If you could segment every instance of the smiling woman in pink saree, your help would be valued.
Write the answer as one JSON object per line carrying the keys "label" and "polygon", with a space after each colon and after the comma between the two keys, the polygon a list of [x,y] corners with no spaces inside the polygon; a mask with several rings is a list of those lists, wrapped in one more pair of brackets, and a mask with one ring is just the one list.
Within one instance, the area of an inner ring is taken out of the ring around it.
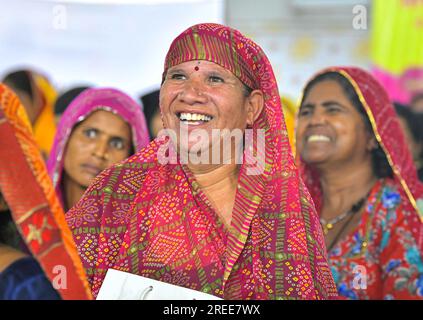
{"label": "smiling woman in pink saree", "polygon": [[[264,162],[262,171],[249,173],[246,159],[252,156],[245,147],[243,154],[244,164],[205,164],[183,163],[179,153],[175,163],[161,164],[158,158],[159,150],[168,140],[158,138],[131,158],[103,172],[87,190],[80,202],[68,212],[66,216],[88,274],[94,297],[98,294],[108,268],[112,268],[207,293],[226,299],[326,299],[336,297],[336,290],[327,262],[322,232],[310,197],[299,177],[290,149],[276,82],[271,65],[260,47],[237,31],[219,24],[201,24],[189,28],[177,37],[172,44],[166,58],[160,97],[160,105],[165,128],[177,131],[186,123],[189,129],[198,126],[208,132],[214,129],[264,130],[265,148],[262,152]],[[79,220],[83,221],[81,225],[75,224]]]}

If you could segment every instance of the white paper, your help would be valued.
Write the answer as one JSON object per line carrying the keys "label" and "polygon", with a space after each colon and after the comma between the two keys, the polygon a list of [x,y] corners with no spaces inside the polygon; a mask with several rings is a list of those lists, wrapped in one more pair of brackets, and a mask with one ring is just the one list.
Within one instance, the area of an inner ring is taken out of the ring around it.
{"label": "white paper", "polygon": [[194,290],[174,285],[125,272],[112,269],[108,269],[105,279],[100,289],[97,300],[223,300],[215,296]]}

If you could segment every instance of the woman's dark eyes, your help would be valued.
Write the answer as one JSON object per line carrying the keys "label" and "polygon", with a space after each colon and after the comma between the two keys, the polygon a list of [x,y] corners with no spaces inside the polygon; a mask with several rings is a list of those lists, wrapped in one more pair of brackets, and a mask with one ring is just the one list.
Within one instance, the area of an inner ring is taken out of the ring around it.
{"label": "woman's dark eyes", "polygon": [[301,109],[299,113],[299,116],[305,116],[310,114],[310,110],[308,109]]}
{"label": "woman's dark eyes", "polygon": [[340,111],[340,108],[338,107],[328,107],[327,110],[332,113]]}
{"label": "woman's dark eyes", "polygon": [[176,74],[171,74],[170,77],[172,79],[178,80],[182,80],[186,78],[185,75],[178,73],[174,73]]}
{"label": "woman's dark eyes", "polygon": [[90,128],[92,129],[87,129],[84,131],[84,135],[89,138],[91,139],[96,137],[98,133],[96,129],[94,129]]}
{"label": "woman's dark eyes", "polygon": [[221,77],[217,76],[210,76],[209,78],[210,82],[219,83],[223,83],[224,81],[225,80]]}
{"label": "woman's dark eyes", "polygon": [[[328,107],[327,109],[326,107],[326,112],[332,114],[340,112],[342,110],[338,107]],[[300,109],[299,114],[299,116],[306,116],[311,114],[312,112],[312,110],[308,109]]]}
{"label": "woman's dark eyes", "polygon": [[124,144],[123,140],[118,138],[115,138],[110,141],[111,148],[112,147],[116,149],[121,150],[124,148]]}
{"label": "woman's dark eyes", "polygon": [[[208,77],[208,81],[214,83],[223,83],[224,81],[224,79],[223,78],[219,76],[215,76],[213,75]],[[175,73],[170,75],[170,79],[179,80],[183,80],[187,79],[185,75],[180,73]]]}
{"label": "woman's dark eyes", "polygon": [[[120,138],[112,138],[109,142],[110,147],[120,150],[124,149],[125,145],[124,141]],[[88,138],[90,139],[94,139],[97,138],[98,134],[98,130],[91,128],[83,131],[84,135]]]}

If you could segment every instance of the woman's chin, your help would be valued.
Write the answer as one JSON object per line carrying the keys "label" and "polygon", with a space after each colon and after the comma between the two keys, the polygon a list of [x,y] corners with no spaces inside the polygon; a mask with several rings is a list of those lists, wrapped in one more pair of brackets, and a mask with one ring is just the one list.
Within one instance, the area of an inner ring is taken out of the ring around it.
{"label": "woman's chin", "polygon": [[97,176],[92,173],[86,173],[80,177],[76,180],[78,185],[83,189],[89,188],[87,187],[93,182],[96,177]]}
{"label": "woman's chin", "polygon": [[190,143],[186,144],[179,144],[177,147],[177,152],[180,158],[184,161],[193,162],[197,164],[201,163],[204,164],[209,164],[211,159],[210,154],[211,153],[208,143],[207,145],[203,145],[196,143]]}
{"label": "woman's chin", "polygon": [[306,164],[314,166],[323,165],[327,163],[329,159],[328,158],[328,154],[322,153],[315,153],[311,154],[308,154],[302,157],[302,159]]}

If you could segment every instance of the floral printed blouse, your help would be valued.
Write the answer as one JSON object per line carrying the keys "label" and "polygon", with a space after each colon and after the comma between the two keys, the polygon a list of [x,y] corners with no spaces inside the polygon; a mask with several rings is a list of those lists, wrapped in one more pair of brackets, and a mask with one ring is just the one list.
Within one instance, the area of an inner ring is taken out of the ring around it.
{"label": "floral printed blouse", "polygon": [[423,299],[423,265],[422,254],[419,250],[408,224],[409,217],[412,213],[403,209],[401,196],[393,181],[388,179],[378,180],[371,191],[359,224],[349,235],[341,240],[329,253],[331,268],[340,298],[351,299]]}

